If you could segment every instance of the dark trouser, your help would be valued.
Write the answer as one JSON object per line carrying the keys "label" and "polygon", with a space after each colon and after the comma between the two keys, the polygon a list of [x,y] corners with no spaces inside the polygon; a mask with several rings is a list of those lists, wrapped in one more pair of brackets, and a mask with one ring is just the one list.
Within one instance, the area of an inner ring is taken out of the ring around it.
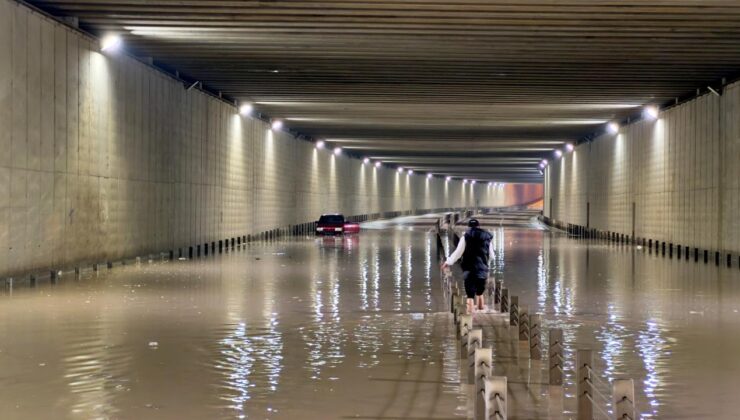
{"label": "dark trouser", "polygon": [[486,286],[487,282],[487,277],[482,277],[477,273],[470,271],[464,271],[463,273],[464,285],[467,298],[472,299],[476,296],[481,296],[485,291]]}

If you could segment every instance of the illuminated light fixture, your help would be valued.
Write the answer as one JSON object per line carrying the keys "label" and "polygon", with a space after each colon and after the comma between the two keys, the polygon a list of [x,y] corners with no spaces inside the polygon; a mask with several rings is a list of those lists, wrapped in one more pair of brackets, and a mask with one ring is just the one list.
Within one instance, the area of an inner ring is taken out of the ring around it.
{"label": "illuminated light fixture", "polygon": [[239,113],[243,116],[247,116],[251,114],[253,110],[253,106],[252,105],[247,103],[248,104],[244,104],[239,107]]}
{"label": "illuminated light fixture", "polygon": [[122,40],[120,36],[116,35],[109,35],[104,37],[101,41],[101,51],[106,52],[113,52],[119,49],[122,45]]}
{"label": "illuminated light fixture", "polygon": [[411,175],[415,172],[411,169],[409,169],[408,172],[409,175]]}
{"label": "illuminated light fixture", "polygon": [[282,129],[283,127],[283,122],[280,120],[274,120],[271,124],[271,126],[272,130],[277,131]]}
{"label": "illuminated light fixture", "polygon": [[543,159],[541,163],[545,166],[549,165],[548,164],[548,160],[547,159]]}
{"label": "illuminated light fixture", "polygon": [[468,180],[466,179],[464,179],[463,182],[463,184],[467,184]]}
{"label": "illuminated light fixture", "polygon": [[325,142],[321,140],[320,140],[316,142],[316,148],[319,149],[323,149],[325,145]]}
{"label": "illuminated light fixture", "polygon": [[563,153],[560,149],[556,149],[554,152],[554,156],[555,154],[556,158],[560,158],[561,157]]}
{"label": "illuminated light fixture", "polygon": [[452,177],[448,176],[445,178],[446,182],[448,182],[452,179],[450,178]]}
{"label": "illuminated light fixture", "polygon": [[382,164],[379,160],[378,162],[375,163],[375,167],[378,168],[380,168]]}
{"label": "illuminated light fixture", "polygon": [[613,122],[612,122],[608,124],[607,129],[610,134],[617,134],[619,131],[619,126],[617,123]]}
{"label": "illuminated light fixture", "polygon": [[471,183],[471,185],[475,185],[476,184],[476,180],[472,180]]}
{"label": "illuminated light fixture", "polygon": [[363,159],[363,164],[368,164],[370,161],[370,159],[366,157],[366,158]]}
{"label": "illuminated light fixture", "polygon": [[574,148],[573,144],[568,143],[565,147],[567,152],[571,152],[575,149]]}
{"label": "illuminated light fixture", "polygon": [[405,170],[401,167],[398,167],[397,171],[399,172],[399,173],[404,171]]}
{"label": "illuminated light fixture", "polygon": [[430,179],[434,176],[430,173],[428,175],[427,173],[427,178]]}
{"label": "illuminated light fixture", "polygon": [[490,182],[488,183],[488,187],[490,187],[494,184],[491,182]]}
{"label": "illuminated light fixture", "polygon": [[657,107],[653,106],[649,106],[645,108],[644,113],[645,116],[650,119],[657,119],[659,116],[659,110]]}
{"label": "illuminated light fixture", "polygon": [[336,155],[340,155],[342,150],[341,147],[335,147],[333,152],[335,156]]}

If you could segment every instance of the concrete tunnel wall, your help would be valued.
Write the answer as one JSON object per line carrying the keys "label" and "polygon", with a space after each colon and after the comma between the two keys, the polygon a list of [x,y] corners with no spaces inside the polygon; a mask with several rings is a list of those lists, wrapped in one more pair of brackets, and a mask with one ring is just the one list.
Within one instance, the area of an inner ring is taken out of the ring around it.
{"label": "concrete tunnel wall", "polygon": [[[715,252],[737,254],[740,250],[740,224],[737,213],[740,203],[740,84],[736,83],[726,87],[721,97],[705,95],[662,112],[656,121],[641,121],[622,127],[618,135],[603,135],[592,142],[580,145],[573,152],[554,162],[545,171],[545,215],[559,221],[632,236],[649,239]],[[590,216],[587,222],[587,203],[590,203]]]}
{"label": "concrete tunnel wall", "polygon": [[505,188],[464,185],[460,182],[399,173],[393,169],[364,166],[360,160],[332,154],[282,132],[273,133],[264,122],[239,116],[234,106],[196,90],[187,91],[177,80],[124,54],[101,55],[97,41],[13,1],[0,0],[0,276],[63,268],[87,262],[100,262],[169,250],[316,220],[322,212],[337,211],[350,215],[447,207],[506,206],[533,201],[543,194],[541,186],[507,184]]}

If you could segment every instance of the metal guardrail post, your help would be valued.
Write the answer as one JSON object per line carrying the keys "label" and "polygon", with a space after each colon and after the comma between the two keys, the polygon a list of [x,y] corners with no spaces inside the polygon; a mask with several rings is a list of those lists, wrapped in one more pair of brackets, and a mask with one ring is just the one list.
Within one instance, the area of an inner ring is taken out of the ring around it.
{"label": "metal guardrail post", "polygon": [[509,300],[509,291],[507,288],[503,287],[501,290],[501,295],[500,310],[503,314],[509,312],[510,307]]}
{"label": "metal guardrail post", "polygon": [[468,384],[475,384],[475,377],[474,373],[475,367],[475,354],[477,349],[482,348],[483,344],[483,334],[481,329],[471,329],[468,334],[467,351],[467,378]]}
{"label": "metal guardrail post", "polygon": [[548,356],[549,360],[549,385],[563,385],[563,372],[564,368],[563,363],[564,359],[563,352],[563,329],[555,328],[549,330]]}
{"label": "metal guardrail post", "polygon": [[529,328],[530,326],[529,336],[530,358],[534,360],[541,360],[542,356],[541,339],[541,316],[538,314],[534,314],[529,317]]}
{"label": "metal guardrail post", "polygon": [[518,300],[518,296],[511,296],[510,301],[510,305],[509,309],[510,315],[510,326],[519,326],[519,313]]}
{"label": "metal guardrail post", "polygon": [[592,382],[590,377],[594,359],[593,351],[588,348],[583,350],[577,350],[576,359],[576,366],[577,400],[578,405],[577,412],[577,420],[593,420],[594,415]]}
{"label": "metal guardrail post", "polygon": [[493,363],[492,348],[479,348],[475,350],[474,359],[474,375],[475,379],[474,383],[475,403],[475,419],[480,420],[484,419],[485,411],[484,393],[485,389],[485,380],[490,379],[493,372]]}
{"label": "metal guardrail post", "polygon": [[525,341],[529,340],[530,334],[530,323],[528,310],[527,306],[520,306],[519,311],[519,341]]}
{"label": "metal guardrail post", "polygon": [[620,420],[632,420],[636,419],[636,415],[634,393],[634,383],[632,379],[616,379],[613,383],[613,403],[615,419]]}
{"label": "metal guardrail post", "polygon": [[468,334],[472,329],[473,323],[471,315],[464,315],[460,317],[459,329],[460,345],[460,359],[467,359],[467,354]]}
{"label": "metal guardrail post", "polygon": [[504,376],[494,376],[484,381],[484,402],[485,406],[483,419],[492,419],[507,420],[507,407],[508,403],[507,390],[507,378]]}

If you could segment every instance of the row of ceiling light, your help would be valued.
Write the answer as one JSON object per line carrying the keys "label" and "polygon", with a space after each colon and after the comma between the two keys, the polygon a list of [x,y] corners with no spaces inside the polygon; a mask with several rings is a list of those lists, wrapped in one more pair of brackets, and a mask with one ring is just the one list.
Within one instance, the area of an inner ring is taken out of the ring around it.
{"label": "row of ceiling light", "polygon": [[[101,38],[101,51],[109,53],[113,53],[119,50],[123,47],[123,42],[121,37],[117,35],[109,35]],[[241,115],[247,117],[253,115],[254,108],[251,103],[244,103],[240,105],[238,110]],[[280,131],[285,128],[283,121],[279,119],[270,119],[270,126],[273,131]],[[377,168],[383,167],[382,161],[376,161],[372,162],[369,158],[365,157],[362,163],[366,165],[371,163]],[[314,146],[318,149],[322,149],[326,147],[324,140],[316,140]],[[402,167],[398,167],[397,170],[400,173],[406,172],[409,176],[415,172],[411,169],[406,170]],[[336,147],[332,150],[334,155],[341,155],[342,151],[341,147]],[[469,181],[472,186],[476,184],[475,180],[470,181],[467,179],[463,179],[463,184],[467,184]],[[431,173],[427,173],[426,178],[431,179],[435,176]],[[444,180],[448,182],[452,180],[452,176],[446,176]],[[489,182],[488,186],[497,186],[500,184]]]}
{"label": "row of ceiling light", "polygon": [[[251,116],[254,109],[252,104],[246,103],[239,106],[239,112],[243,117]],[[281,119],[271,119],[270,122],[271,129],[274,131],[280,131],[285,127]],[[379,168],[383,166],[382,161],[371,161],[369,157],[364,157],[362,161],[364,165],[372,164],[374,167]],[[405,169],[399,166],[396,170],[400,173],[407,173],[409,176],[414,174],[414,169]],[[327,146],[324,140],[315,140],[315,147],[318,149],[323,149]],[[333,154],[338,156],[341,155],[342,151],[341,147],[335,147],[333,150]],[[476,180],[463,179],[463,184],[467,184],[469,181],[471,185],[476,185]],[[488,186],[495,186],[504,185],[504,183],[497,183],[489,182]],[[435,175],[431,173],[427,173],[425,178],[432,179]],[[444,181],[448,182],[454,179],[450,176],[446,176]]]}
{"label": "row of ceiling light", "polygon": [[[656,120],[659,116],[659,108],[655,106],[648,106],[643,109],[642,116],[647,120]],[[575,148],[573,144],[567,143],[563,149],[555,149],[553,152],[556,160],[563,156],[564,153],[572,152]],[[605,131],[610,134],[615,135],[619,133],[620,125],[616,122],[610,122],[605,126]],[[543,159],[539,164],[540,172],[542,175],[544,170],[548,165],[549,163],[547,159]]]}

